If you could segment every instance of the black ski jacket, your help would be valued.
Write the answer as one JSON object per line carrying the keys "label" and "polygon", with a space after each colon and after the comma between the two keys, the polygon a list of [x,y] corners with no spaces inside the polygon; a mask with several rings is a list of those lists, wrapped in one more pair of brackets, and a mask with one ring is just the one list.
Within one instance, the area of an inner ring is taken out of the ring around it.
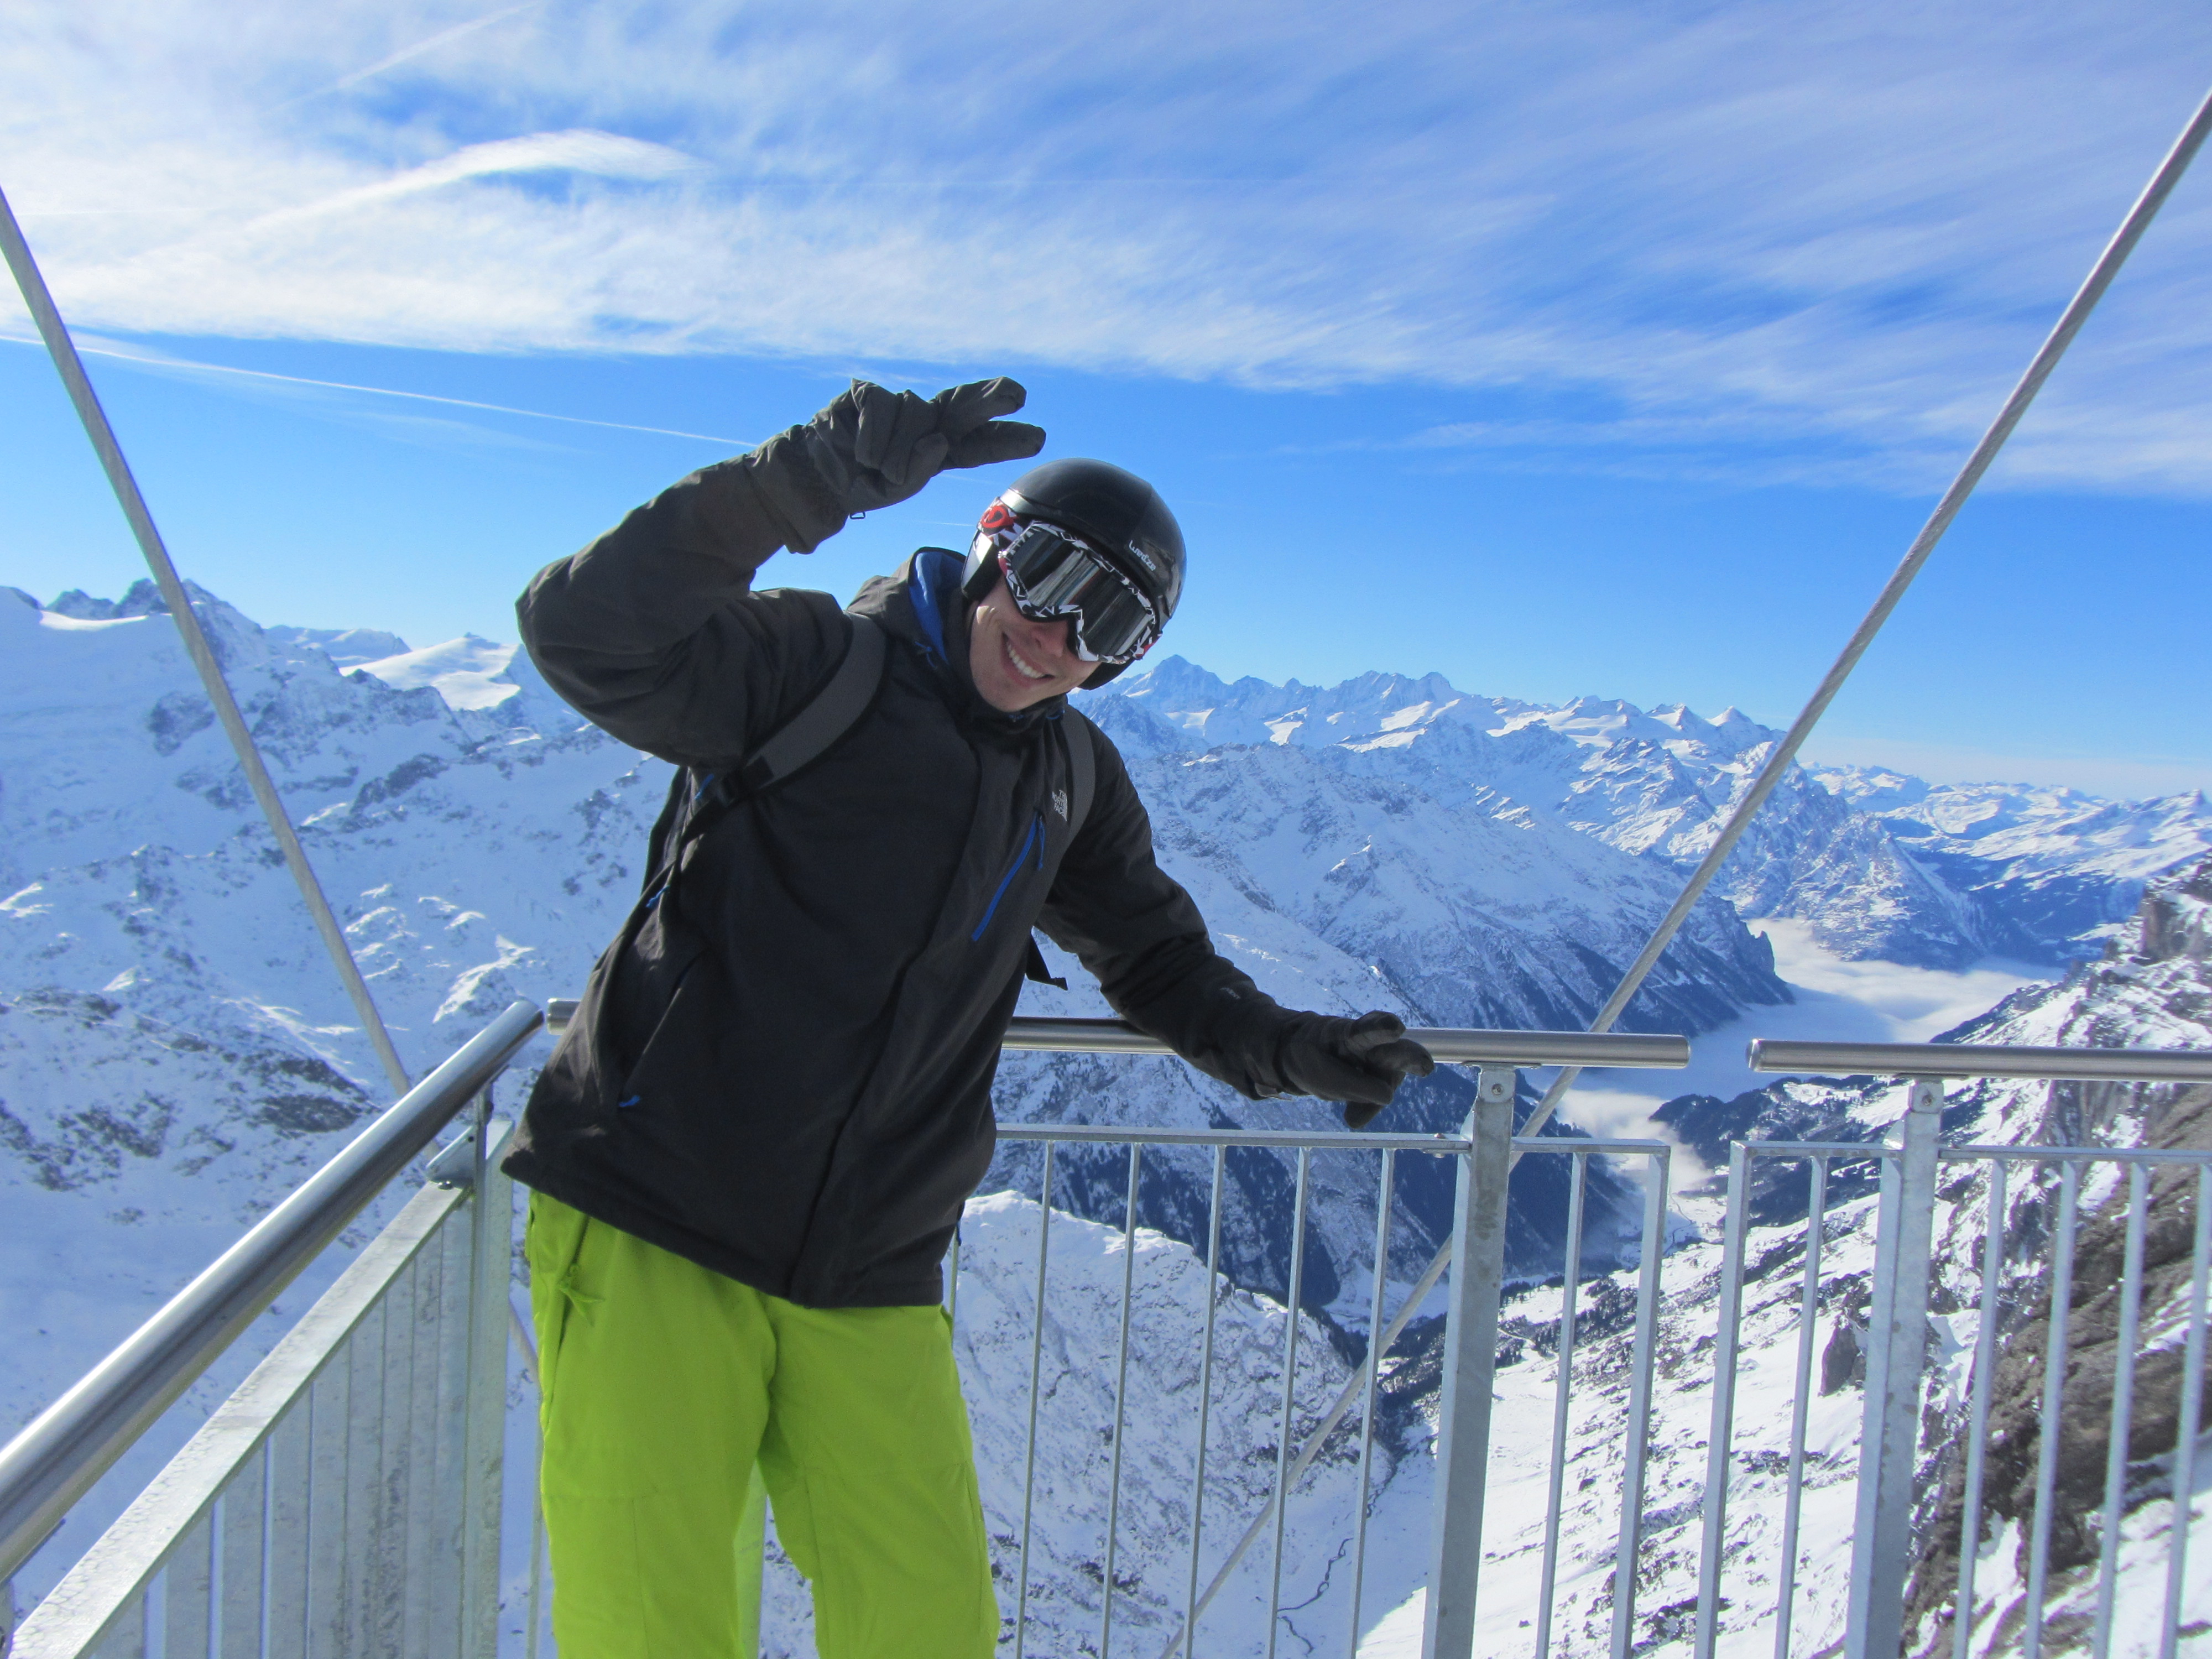
{"label": "black ski jacket", "polygon": [[[814,1307],[927,1304],[942,1297],[940,1263],[963,1206],[994,1155],[990,1085],[1036,925],[1083,961],[1120,1013],[1253,1098],[1287,1092],[1274,1058],[1288,1015],[1214,951],[1191,897],[1155,863],[1147,817],[1111,741],[1054,701],[1011,717],[981,702],[968,677],[966,617],[955,556],[924,549],[897,577],[872,580],[853,605],[890,634],[890,662],[871,710],[813,763],[722,816],[685,848],[663,896],[635,910],[592,973],[576,1018],[536,1085],[504,1169],[516,1179],[650,1243],[769,1293]],[[649,868],[658,869],[693,788],[746,756],[801,708],[842,661],[854,624],[827,594],[750,586],[779,538],[739,459],[684,478],[581,552],[541,571],[518,605],[523,640],[551,686],[616,738],[683,767],[653,840]],[[1070,741],[1094,745],[1094,803],[1070,842]]]}

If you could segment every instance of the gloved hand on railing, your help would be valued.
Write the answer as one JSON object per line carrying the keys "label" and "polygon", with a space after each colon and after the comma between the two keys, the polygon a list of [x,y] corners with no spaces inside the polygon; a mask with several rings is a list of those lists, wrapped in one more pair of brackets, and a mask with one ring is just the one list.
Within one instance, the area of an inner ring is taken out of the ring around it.
{"label": "gloved hand on railing", "polygon": [[1000,419],[1024,406],[1026,390],[1012,378],[999,377],[948,388],[930,399],[858,380],[810,422],[778,434],[746,458],[753,481],[789,532],[784,544],[795,552],[811,552],[854,515],[896,503],[914,495],[940,471],[978,466],[1037,454],[1046,440],[1042,427]]}
{"label": "gloved hand on railing", "polygon": [[1429,1076],[1436,1064],[1425,1048],[1406,1037],[1406,1027],[1397,1016],[1383,1012],[1370,1012],[1354,1019],[1307,1012],[1293,1013],[1284,1025],[1276,1052],[1276,1069],[1291,1091],[1340,1103],[1347,1127],[1361,1128],[1390,1103],[1405,1076]]}

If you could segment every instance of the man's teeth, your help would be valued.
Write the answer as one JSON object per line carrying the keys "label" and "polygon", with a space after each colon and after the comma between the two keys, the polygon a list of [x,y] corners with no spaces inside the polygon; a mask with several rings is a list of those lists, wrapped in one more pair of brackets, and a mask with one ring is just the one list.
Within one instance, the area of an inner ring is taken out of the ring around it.
{"label": "man's teeth", "polygon": [[1045,671],[1033,665],[1021,657],[1010,641],[1005,641],[1006,654],[1018,671],[1028,678],[1041,680],[1050,678]]}

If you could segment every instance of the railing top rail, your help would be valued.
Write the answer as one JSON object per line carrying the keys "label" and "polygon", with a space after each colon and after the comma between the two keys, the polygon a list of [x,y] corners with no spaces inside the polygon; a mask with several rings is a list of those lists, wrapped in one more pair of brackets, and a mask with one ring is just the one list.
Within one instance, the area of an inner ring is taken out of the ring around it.
{"label": "railing top rail", "polygon": [[[1390,1150],[1444,1154],[1466,1154],[1474,1143],[1465,1136],[1406,1132],[1228,1129],[1032,1121],[1000,1124],[996,1133],[1000,1140],[1115,1145],[1243,1146],[1292,1150],[1370,1152]],[[1602,1139],[1565,1135],[1516,1139],[1511,1145],[1525,1152],[1659,1155],[1671,1152],[1670,1144],[1659,1140]]]}
{"label": "railing top rail", "polygon": [[[1412,1028],[1407,1034],[1440,1061],[1458,1064],[1492,1064],[1526,1067],[1566,1066],[1647,1069],[1679,1069],[1689,1065],[1689,1040],[1679,1035],[1573,1031],[1493,1030],[1457,1028]],[[1173,1054],[1169,1046],[1118,1019],[1016,1016],[1012,1021],[1003,1045],[1009,1049],[1165,1055]],[[556,1033],[564,1031],[578,1005],[573,999],[554,999],[547,1004],[546,1028]]]}
{"label": "railing top rail", "polygon": [[2212,1150],[2162,1148],[2124,1148],[2093,1146],[2066,1146],[2051,1145],[1972,1145],[1942,1148],[1937,1155],[1942,1161],[2001,1160],[2017,1162],[2106,1162],[2152,1164],[2212,1164]]}
{"label": "railing top rail", "polygon": [[105,1471],[340,1232],[469,1100],[489,1083],[544,1022],[536,1006],[518,1000],[383,1114],[0,1450],[0,1583],[9,1578]]}
{"label": "railing top rail", "polygon": [[2136,1082],[2212,1082],[2212,1049],[2085,1048],[2000,1045],[1859,1043],[1759,1039],[1748,1045],[1749,1067],[1757,1072],[1830,1075],[1866,1074],[1951,1079],[1978,1078]]}
{"label": "railing top rail", "polygon": [[[1567,1065],[1645,1069],[1679,1069],[1689,1064],[1691,1045],[1679,1035],[1573,1031],[1495,1030],[1457,1028],[1411,1028],[1407,1034],[1442,1062],[1530,1067]],[[1017,1017],[1011,1024],[1003,1046],[1011,1049],[1168,1054],[1173,1050],[1119,1019]]]}
{"label": "railing top rail", "polygon": [[1879,1141],[1860,1142],[1800,1142],[1750,1139],[1740,1142],[1748,1157],[1826,1157],[1834,1158],[1875,1158],[1896,1156],[1899,1149],[1896,1146]]}

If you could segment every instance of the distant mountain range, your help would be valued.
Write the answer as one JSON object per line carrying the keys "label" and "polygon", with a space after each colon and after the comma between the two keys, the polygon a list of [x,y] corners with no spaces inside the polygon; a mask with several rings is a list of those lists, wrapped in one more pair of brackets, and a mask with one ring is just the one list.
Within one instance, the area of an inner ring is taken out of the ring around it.
{"label": "distant mountain range", "polygon": [[[1717,887],[1744,916],[1804,919],[1820,945],[1842,957],[1954,969],[1990,954],[2052,968],[2096,956],[2133,914],[2147,881],[2212,849],[2212,806],[2200,792],[2139,802],[2112,801],[2068,788],[1999,784],[1936,785],[1879,768],[1794,768],[1723,871]],[[1129,754],[1203,753],[1228,744],[1308,750],[1358,775],[1391,780],[1516,826],[1566,828],[1662,866],[1669,883],[1703,854],[1781,734],[1730,708],[1710,721],[1680,706],[1648,710],[1588,697],[1557,708],[1460,692],[1441,678],[1368,674],[1332,688],[1223,680],[1173,657],[1085,701]]]}

